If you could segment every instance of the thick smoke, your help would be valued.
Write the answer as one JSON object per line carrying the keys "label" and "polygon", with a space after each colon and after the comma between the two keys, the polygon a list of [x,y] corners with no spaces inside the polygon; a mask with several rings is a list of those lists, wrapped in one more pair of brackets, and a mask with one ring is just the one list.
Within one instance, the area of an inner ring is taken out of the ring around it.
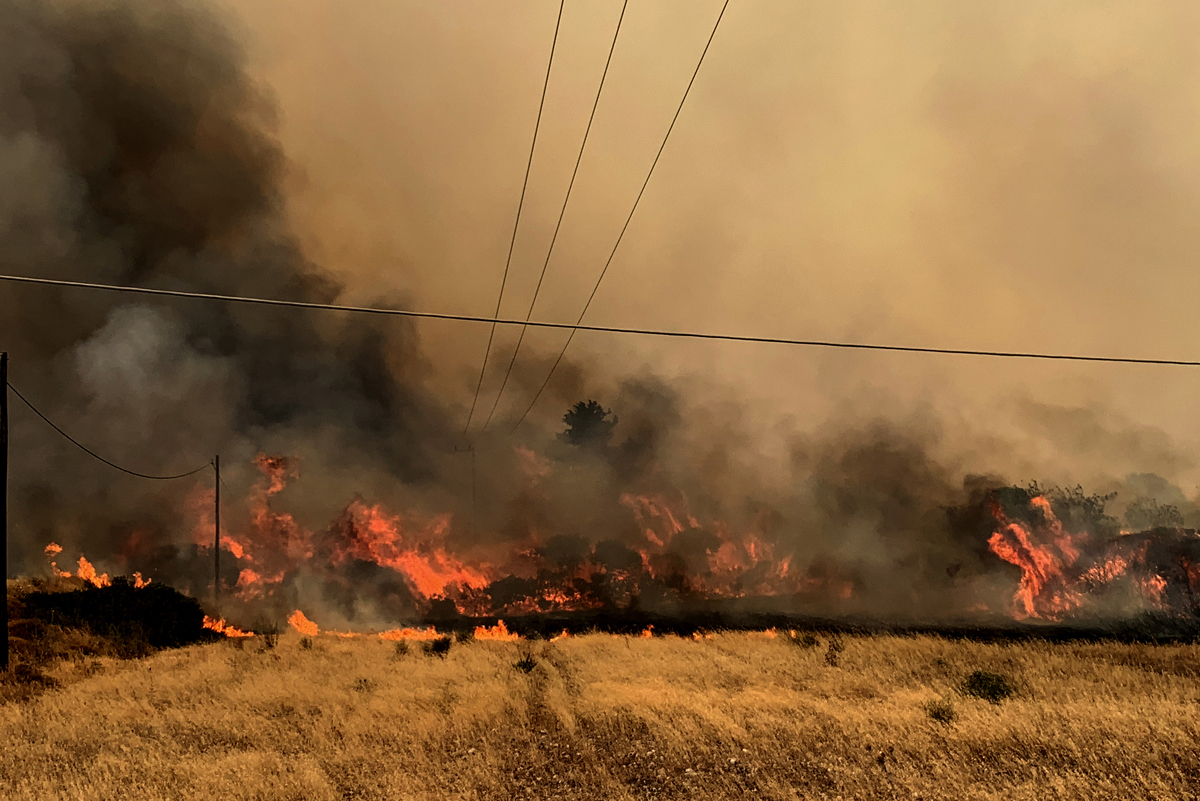
{"label": "thick smoke", "polygon": [[[336,300],[342,288],[301,254],[283,216],[279,182],[287,165],[273,136],[274,110],[266,91],[247,77],[241,47],[214,14],[186,3],[48,3],[11,0],[0,12],[0,157],[1,260],[7,273],[324,302]],[[179,472],[220,452],[243,461],[260,448],[287,449],[318,441],[330,464],[383,473],[403,482],[430,481],[437,471],[429,450],[447,445],[444,412],[420,390],[421,363],[415,333],[402,322],[304,314],[261,307],[193,303],[143,303],[134,299],[42,287],[5,286],[1,295],[3,337],[12,360],[12,382],[45,412],[103,454],[143,472]],[[16,560],[28,568],[39,542],[72,531],[80,546],[104,548],[107,519],[124,519],[150,502],[175,500],[176,487],[146,487],[105,472],[18,410],[14,414],[14,518],[19,533]]]}
{"label": "thick smoke", "polygon": [[[987,533],[961,515],[1040,461],[1013,455],[1029,444],[1017,437],[987,439],[930,411],[904,416],[842,410],[817,435],[787,421],[764,433],[759,413],[733,391],[700,380],[612,374],[567,362],[546,403],[561,409],[592,394],[620,416],[610,435],[577,441],[557,436],[564,426],[528,426],[509,438],[504,422],[478,441],[474,453],[458,450],[465,409],[427,388],[439,375],[412,325],[403,321],[189,301],[148,301],[79,290],[0,285],[0,334],[12,359],[11,382],[41,409],[96,450],[142,473],[178,473],[221,453],[226,472],[226,525],[235,544],[257,538],[250,557],[225,557],[224,590],[277,613],[300,607],[334,625],[380,626],[417,617],[449,586],[465,610],[551,609],[559,596],[568,605],[670,607],[713,596],[778,595],[794,609],[902,615],[1006,609],[1019,573],[987,549]],[[407,298],[344,285],[306,257],[285,210],[284,188],[291,169],[276,138],[276,108],[268,91],[249,76],[244,48],[217,13],[185,2],[0,2],[0,268],[9,273],[331,303],[352,293],[354,301],[398,305]],[[13,409],[12,506],[14,572],[44,570],[44,545],[55,540],[113,573],[141,572],[207,597],[211,556],[202,540],[210,529],[211,477],[156,483],[124,476],[90,459],[20,407]],[[1170,475],[1193,467],[1160,433],[1084,411],[1028,403],[1019,412],[1031,437],[1117,466],[1085,477],[1163,470]],[[1155,475],[1140,475],[1095,487],[1138,502],[1137,515],[1173,503],[1191,525],[1197,516],[1180,489]],[[373,524],[404,530],[411,553],[460,577],[452,587],[405,566],[408,555],[380,547]],[[524,361],[513,382],[527,396],[550,362],[543,356]],[[284,455],[285,462],[253,459],[260,453]],[[1024,471],[985,478],[975,473]]]}

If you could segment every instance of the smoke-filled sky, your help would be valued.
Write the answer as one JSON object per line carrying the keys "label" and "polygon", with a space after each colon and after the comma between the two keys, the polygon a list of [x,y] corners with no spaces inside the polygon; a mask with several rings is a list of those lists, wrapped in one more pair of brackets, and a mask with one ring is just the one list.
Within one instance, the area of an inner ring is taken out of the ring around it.
{"label": "smoke-filled sky", "polygon": [[[302,481],[275,499],[316,531],[358,493],[396,508],[450,514],[461,547],[579,534],[591,543],[636,532],[621,493],[676,489],[714,520],[768,520],[773,546],[807,565],[839,558],[862,586],[899,564],[936,577],[966,550],[935,522],[972,474],[1073,484],[1180,504],[1200,494],[1194,404],[1200,369],[869,353],[580,333],[557,379],[516,439],[508,433],[566,334],[534,330],[480,452],[481,520],[468,528],[468,464],[456,450],[487,338],[487,327],[123,298],[29,286],[0,286],[0,329],[13,356],[12,382],[94,447],[137,469],[167,473],[223,453],[234,498],[245,497],[260,450],[300,458]],[[589,313],[587,323],[921,346],[1200,359],[1191,331],[1200,115],[1194,3],[811,3],[732,1],[644,198]],[[558,7],[557,3],[252,0],[171,1],[0,0],[0,261],[5,272],[488,316],[496,304]],[[631,1],[535,319],[573,322],[604,264],[722,5]],[[119,550],[133,570],[138,530],[162,530],[174,544],[191,538],[178,489],[146,487],[87,461],[25,412],[14,410],[14,498],[17,564],[31,565],[48,539]],[[502,316],[526,314],[622,4],[567,2]],[[612,451],[577,463],[553,451],[565,408],[591,396],[620,415]],[[486,418],[516,333],[501,329],[481,401]],[[538,489],[544,459],[563,467]]]}
{"label": "smoke-filled sky", "polygon": [[[1197,353],[1191,310],[1195,286],[1200,59],[1193,35],[1200,12],[1189,2],[977,3],[956,0],[915,4],[732,2],[652,182],[587,319],[595,323],[953,347],[1192,359]],[[306,249],[366,297],[380,286],[406,290],[421,309],[487,314],[496,299],[558,3],[455,3],[238,0],[255,71],[279,99],[281,141],[294,166],[288,199]],[[1168,446],[1142,427],[1157,427],[1182,449],[1200,434],[1192,400],[1200,386],[1200,370],[835,352],[770,346],[659,341],[589,333],[576,337],[571,353],[604,374],[621,375],[643,362],[653,373],[711,378],[767,420],[791,415],[805,428],[834,413],[931,409],[948,424],[1009,441],[997,467],[1062,470],[1079,480],[1154,468]],[[714,2],[630,3],[579,177],[535,317],[573,320],[607,256],[721,5]],[[621,4],[567,3],[503,315],[524,315],[541,265]],[[440,390],[458,398],[468,392],[487,333],[477,326],[429,323],[420,327]],[[565,335],[539,331],[530,337],[545,353]],[[534,383],[546,365],[525,362]]]}

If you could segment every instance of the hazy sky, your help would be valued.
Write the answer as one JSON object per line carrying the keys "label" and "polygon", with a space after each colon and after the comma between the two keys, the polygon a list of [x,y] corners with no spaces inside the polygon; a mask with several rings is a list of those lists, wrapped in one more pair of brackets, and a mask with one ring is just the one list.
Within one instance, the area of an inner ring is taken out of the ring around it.
{"label": "hazy sky", "polygon": [[[792,0],[733,0],[638,212],[588,315],[590,323],[929,346],[1200,359],[1193,323],[1200,200],[1200,7],[1193,2],[796,2]],[[224,0],[241,16],[254,68],[279,101],[281,142],[293,163],[290,208],[310,257],[347,277],[352,301],[398,292],[416,309],[484,315],[494,310],[559,3],[550,1],[433,3],[398,0]],[[1059,471],[1069,481],[1155,470],[1196,484],[1189,448],[1200,438],[1200,368],[1087,365],[667,341],[585,333],[572,344],[572,355],[594,368],[589,389],[643,370],[685,378],[747,403],[764,426],[793,416],[800,429],[848,412],[936,418],[1000,470]],[[631,1],[535,319],[573,322],[607,257],[721,6],[719,0]],[[524,316],[547,249],[621,3],[567,2],[502,316]],[[427,322],[420,327],[435,386],[450,399],[467,404],[486,339],[486,327]],[[511,401],[522,409],[562,334],[538,331]],[[538,410],[545,419],[562,414],[555,398]],[[492,374],[483,394],[488,407],[499,379]]]}

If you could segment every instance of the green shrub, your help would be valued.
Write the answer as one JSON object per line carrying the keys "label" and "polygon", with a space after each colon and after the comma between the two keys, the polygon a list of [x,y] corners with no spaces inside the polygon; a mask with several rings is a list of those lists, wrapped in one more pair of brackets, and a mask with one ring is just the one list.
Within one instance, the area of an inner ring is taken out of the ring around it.
{"label": "green shrub", "polygon": [[965,695],[982,699],[994,704],[998,704],[1015,693],[1015,688],[1004,675],[976,670],[960,684],[960,692]]}

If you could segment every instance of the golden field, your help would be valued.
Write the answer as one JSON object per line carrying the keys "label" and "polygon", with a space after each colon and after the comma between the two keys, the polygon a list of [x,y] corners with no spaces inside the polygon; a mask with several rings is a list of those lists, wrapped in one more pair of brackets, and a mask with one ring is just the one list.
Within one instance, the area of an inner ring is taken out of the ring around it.
{"label": "golden field", "polygon": [[[594,634],[546,642],[456,642],[445,657],[426,655],[418,641],[402,656],[392,641],[322,635],[306,643],[293,631],[269,649],[258,639],[200,645],[135,660],[98,659],[60,662],[49,670],[61,688],[0,706],[0,797],[14,801],[60,799],[536,799],[747,798],[790,799],[1184,799],[1200,794],[1200,646],[1023,643],[1006,645],[883,636],[846,638],[836,666],[826,664],[828,637],[810,649],[761,633],[722,633],[705,640]],[[959,692],[963,677],[980,669],[1009,676],[1017,695],[996,705]],[[926,703],[949,700],[956,718],[947,724],[930,718]],[[531,653],[536,665],[526,674],[513,664]]]}

